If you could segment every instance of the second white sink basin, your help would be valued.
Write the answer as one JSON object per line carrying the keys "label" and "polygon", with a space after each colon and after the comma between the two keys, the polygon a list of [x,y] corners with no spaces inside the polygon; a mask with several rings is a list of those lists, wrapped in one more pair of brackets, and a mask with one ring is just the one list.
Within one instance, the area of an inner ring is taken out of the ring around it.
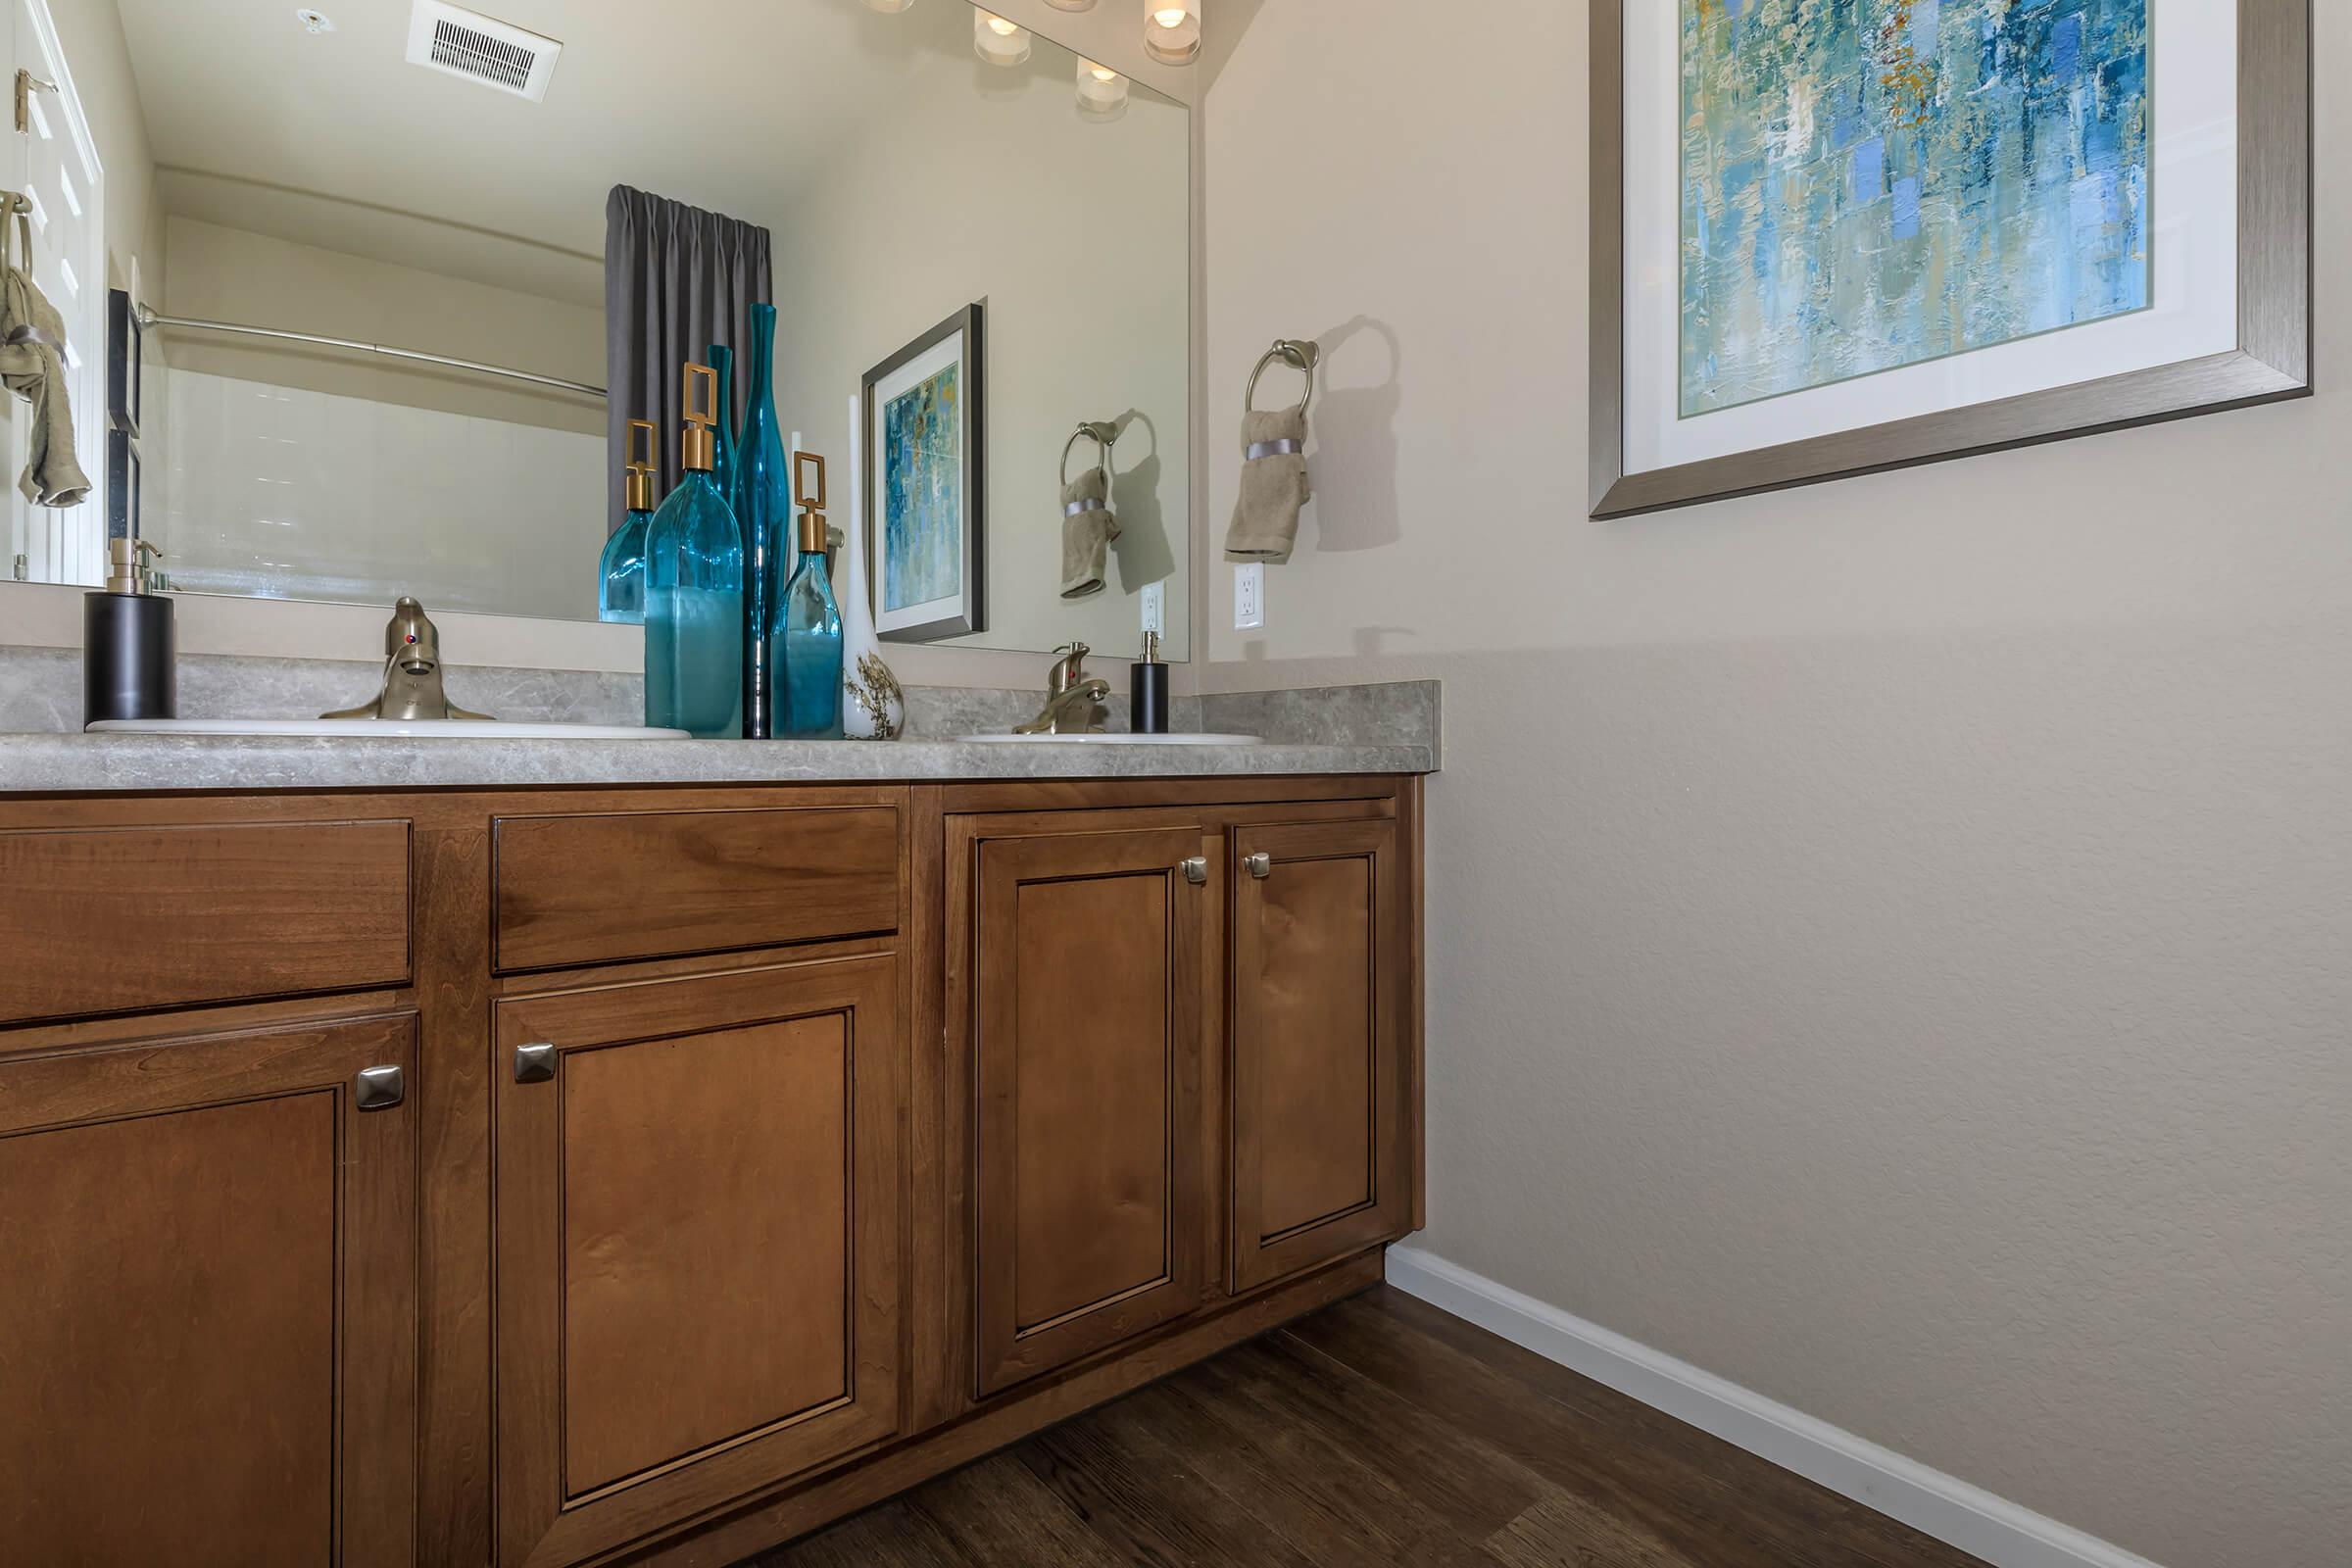
{"label": "second white sink basin", "polygon": [[90,731],[120,734],[409,738],[636,740],[691,738],[685,730],[542,722],[510,722],[493,720],[268,719],[162,719],[158,720],[102,720],[86,726]]}
{"label": "second white sink basin", "polygon": [[961,736],[959,740],[975,743],[1041,743],[1109,745],[1208,746],[1241,746],[1261,744],[1262,738],[1254,735],[1204,733],[1141,734],[1125,733],[1084,733],[1039,734],[988,733]]}

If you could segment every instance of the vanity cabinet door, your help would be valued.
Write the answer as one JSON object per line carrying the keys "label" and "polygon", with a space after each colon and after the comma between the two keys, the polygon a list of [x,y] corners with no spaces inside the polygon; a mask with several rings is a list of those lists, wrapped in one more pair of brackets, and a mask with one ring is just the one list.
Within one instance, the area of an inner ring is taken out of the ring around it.
{"label": "vanity cabinet door", "polygon": [[498,1003],[494,1042],[499,1563],[567,1564],[597,1555],[893,1435],[900,1427],[903,1038],[897,1021],[898,960],[876,956],[514,998]]}
{"label": "vanity cabinet door", "polygon": [[1408,1229],[1410,1172],[1404,1137],[1411,1095],[1399,1026],[1408,961],[1394,822],[1369,820],[1240,827],[1235,832],[1233,960],[1231,1284],[1241,1292],[1395,1238]]}
{"label": "vanity cabinet door", "polygon": [[991,839],[978,847],[973,1020],[977,1098],[975,1295],[978,1323],[977,1393],[984,1396],[1186,1313],[1200,1304],[1205,1272],[1201,1101],[1203,951],[1211,901],[1200,828]]}
{"label": "vanity cabinet door", "polygon": [[0,1558],[10,1562],[404,1568],[412,1562],[416,1470],[415,1143],[416,1021],[399,1015],[0,1059]]}

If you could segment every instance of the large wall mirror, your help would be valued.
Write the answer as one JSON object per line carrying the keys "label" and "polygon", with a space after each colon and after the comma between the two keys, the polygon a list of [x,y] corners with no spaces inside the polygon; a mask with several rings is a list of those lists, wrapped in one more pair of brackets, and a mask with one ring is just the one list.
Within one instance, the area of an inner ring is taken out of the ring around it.
{"label": "large wall mirror", "polygon": [[[600,556],[619,503],[617,427],[631,416],[658,421],[663,483],[677,472],[680,365],[614,367],[710,304],[701,230],[672,224],[622,288],[607,288],[614,189],[760,234],[775,316],[773,396],[779,426],[830,460],[831,518],[843,532],[874,522],[875,581],[903,568],[898,622],[922,639],[1039,651],[1078,638],[1125,654],[1156,602],[1170,658],[1187,656],[1190,129],[1184,106],[959,0],[918,0],[895,12],[853,0],[713,0],[691,8],[570,0],[490,0],[472,12],[424,0],[186,5],[183,0],[47,0],[54,37],[17,36],[18,64],[40,77],[44,48],[62,52],[73,102],[35,90],[32,112],[53,122],[8,176],[35,200],[34,275],[70,322],[74,408],[96,491],[76,510],[11,502],[17,577],[96,582],[109,523],[154,541],[172,591],[374,604],[412,593],[438,610],[594,620]],[[917,589],[939,601],[938,539],[892,532],[941,526],[918,503],[962,476],[974,489],[948,497],[975,579],[945,596],[976,605],[978,630],[911,612]],[[1095,585],[1066,560],[1072,516],[1063,487],[1100,462],[1088,424],[1108,435],[1110,541]],[[117,324],[117,352],[138,360],[130,419],[105,385],[107,284],[146,311],[141,332]],[[752,330],[730,301],[710,335],[735,349],[737,416],[749,392]],[[6,412],[21,466],[30,415],[12,399]],[[959,319],[981,329],[943,351],[938,329]],[[76,173],[77,135],[104,174]]]}

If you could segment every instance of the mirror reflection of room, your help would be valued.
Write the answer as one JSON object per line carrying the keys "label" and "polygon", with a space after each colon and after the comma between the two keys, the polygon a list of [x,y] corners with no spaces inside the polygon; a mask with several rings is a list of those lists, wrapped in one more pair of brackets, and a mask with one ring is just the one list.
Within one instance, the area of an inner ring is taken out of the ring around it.
{"label": "mirror reflection of room", "polygon": [[[15,506],[20,577],[97,582],[108,529],[151,541],[153,582],[175,592],[387,605],[410,594],[437,610],[599,619],[601,556],[627,516],[630,421],[651,422],[655,506],[679,483],[684,365],[724,358],[721,451],[738,445],[756,411],[757,304],[775,308],[764,397],[778,439],[834,465],[832,586],[861,553],[882,637],[1043,651],[1077,638],[1122,653],[1135,647],[1149,590],[1171,657],[1184,658],[1187,623],[1189,132],[1186,109],[1022,28],[1017,60],[975,45],[976,10],[957,3],[886,13],[843,0],[733,0],[693,13],[550,0],[501,0],[489,16],[436,3],[198,8],[161,0],[50,0],[100,177],[75,183],[79,214],[55,198],[33,236],[36,276],[53,277],[89,388],[75,399],[88,467],[123,470],[88,514]],[[956,344],[955,421],[901,417],[888,379],[944,320],[966,314],[985,325]],[[1072,515],[1057,459],[1085,423],[1116,427],[1104,453],[1101,515]],[[107,408],[105,295],[120,293],[143,414],[127,436]],[[98,221],[82,266],[69,225],[81,213]],[[1070,549],[1101,552],[1100,571],[1065,571]],[[108,288],[68,288],[66,268]]]}

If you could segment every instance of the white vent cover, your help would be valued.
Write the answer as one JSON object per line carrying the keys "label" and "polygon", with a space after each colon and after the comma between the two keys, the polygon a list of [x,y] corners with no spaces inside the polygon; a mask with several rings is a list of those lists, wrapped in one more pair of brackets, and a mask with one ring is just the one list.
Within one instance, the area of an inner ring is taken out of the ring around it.
{"label": "white vent cover", "polygon": [[555,40],[439,0],[415,0],[406,58],[409,62],[466,78],[537,102],[544,97],[563,45]]}

